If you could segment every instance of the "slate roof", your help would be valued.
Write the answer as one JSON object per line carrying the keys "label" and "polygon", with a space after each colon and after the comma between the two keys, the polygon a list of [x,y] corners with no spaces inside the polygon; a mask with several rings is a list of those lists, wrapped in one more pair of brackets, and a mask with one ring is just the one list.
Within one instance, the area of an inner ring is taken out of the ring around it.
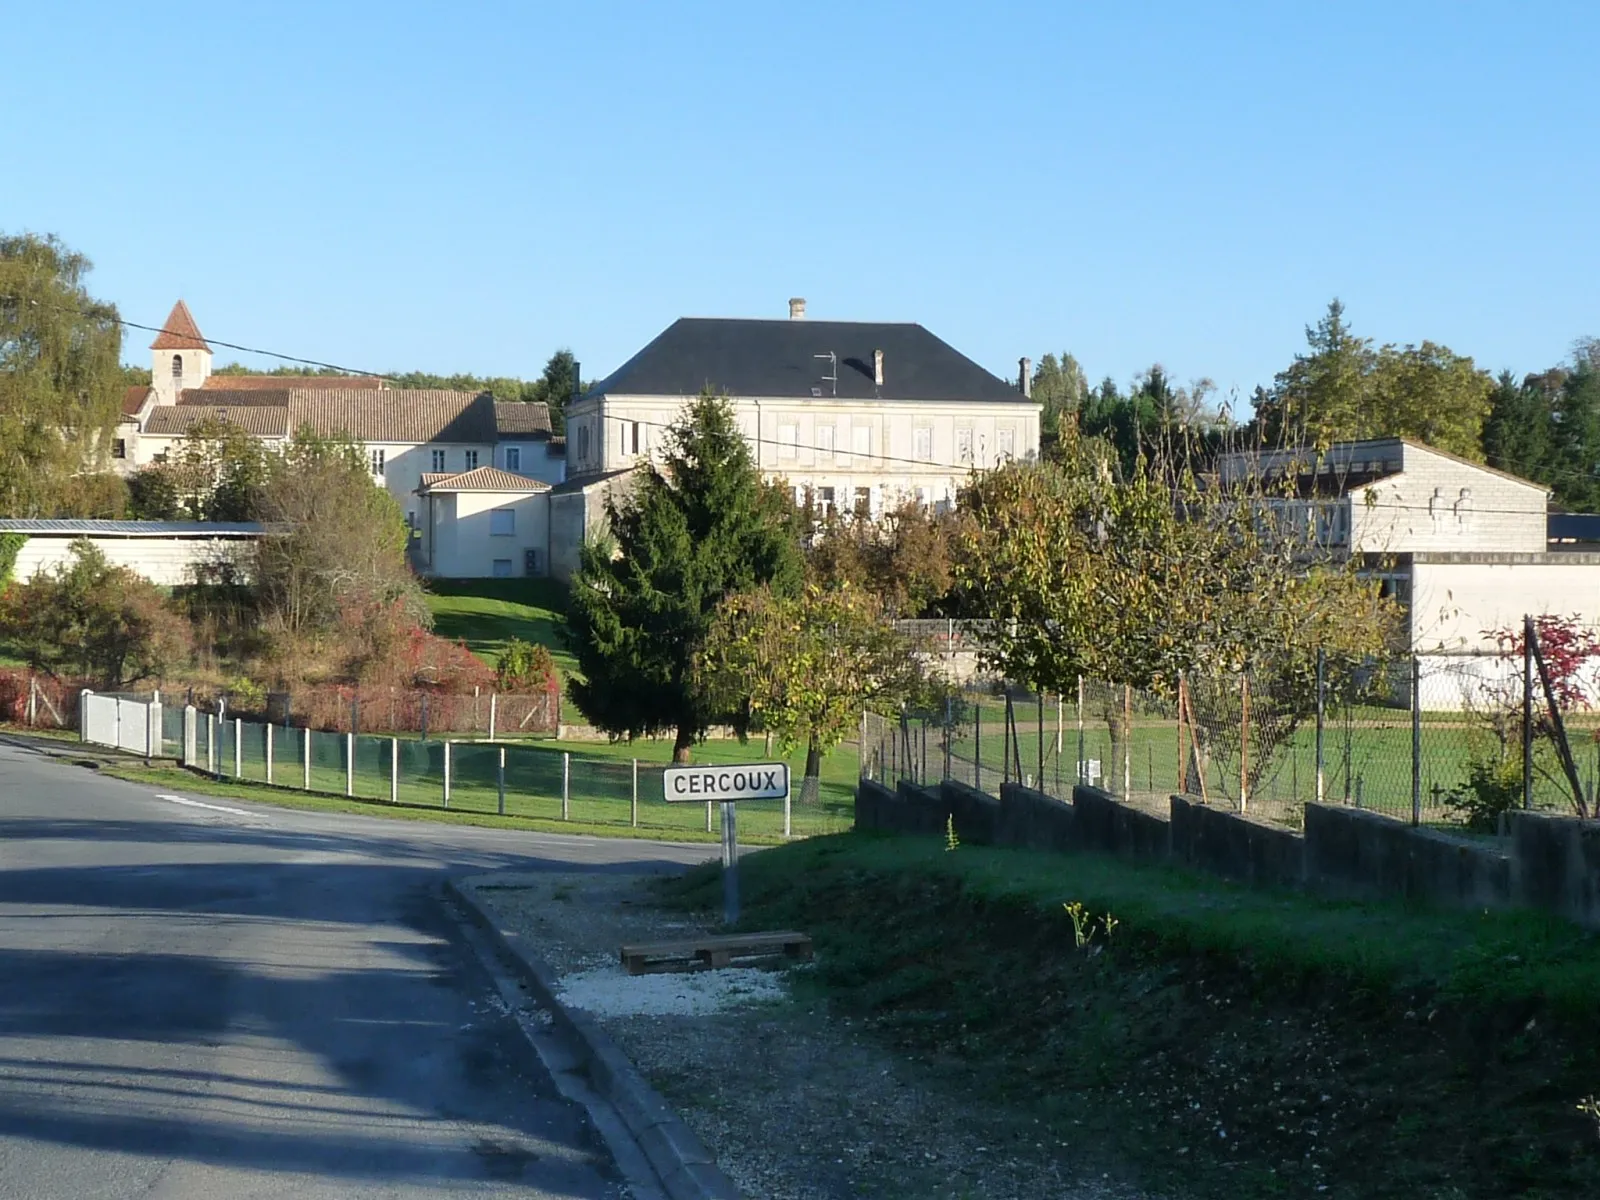
{"label": "slate roof", "polygon": [[193,349],[210,350],[184,301],[179,299],[163,324],[162,330],[151,344],[150,349]]}
{"label": "slate roof", "polygon": [[495,403],[491,394],[432,390],[378,390],[354,392],[321,392],[295,389],[290,392],[287,413],[292,430],[308,426],[322,436],[346,435],[361,442],[430,443],[494,443],[497,439]]}
{"label": "slate roof", "polygon": [[[735,396],[789,398],[820,398],[949,401],[1027,402],[1014,386],[990,373],[920,325],[906,323],[680,318],[608,377],[592,386],[586,394],[693,396],[708,388]],[[879,389],[874,382],[874,350],[884,351],[884,385]],[[837,354],[837,386],[822,377],[834,373],[825,356]]]}
{"label": "slate roof", "polygon": [[66,519],[18,519],[0,521],[0,532],[16,532],[41,536],[58,535],[120,537],[198,536],[234,537],[259,535],[266,530],[263,524],[251,522],[214,522],[180,521]]}
{"label": "slate roof", "polygon": [[548,406],[544,403],[511,401],[495,401],[496,421],[500,440],[532,440],[551,436],[552,427]]}
{"label": "slate roof", "polygon": [[151,409],[142,432],[149,435],[184,436],[194,427],[207,420],[223,421],[254,435],[268,437],[286,437],[289,431],[289,408],[275,406],[242,406],[162,405]]}
{"label": "slate roof", "polygon": [[550,491],[550,484],[488,466],[484,466],[464,473],[423,473],[418,494],[469,492],[526,492],[533,493]]}

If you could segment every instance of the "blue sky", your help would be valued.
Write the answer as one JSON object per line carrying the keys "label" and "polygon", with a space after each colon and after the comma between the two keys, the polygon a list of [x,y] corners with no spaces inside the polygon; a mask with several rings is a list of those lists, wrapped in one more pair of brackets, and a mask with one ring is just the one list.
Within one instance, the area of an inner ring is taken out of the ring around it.
{"label": "blue sky", "polygon": [[[570,344],[592,377],[610,371],[678,315],[785,316],[788,296],[805,295],[814,318],[918,320],[997,373],[1055,349],[1124,384],[1152,362],[1247,393],[1287,363],[1332,295],[1342,296],[1357,331],[1383,341],[1438,340],[1494,369],[1537,370],[1565,357],[1575,337],[1600,333],[1600,165],[1593,49],[1600,37],[1600,5],[1589,3],[937,3],[204,4],[6,4],[6,70],[0,74],[0,229],[56,232],[97,263],[90,287],[134,321],[158,322],[181,294],[209,336],[363,368],[536,374],[553,348]],[[146,363],[143,336],[127,356]]]}

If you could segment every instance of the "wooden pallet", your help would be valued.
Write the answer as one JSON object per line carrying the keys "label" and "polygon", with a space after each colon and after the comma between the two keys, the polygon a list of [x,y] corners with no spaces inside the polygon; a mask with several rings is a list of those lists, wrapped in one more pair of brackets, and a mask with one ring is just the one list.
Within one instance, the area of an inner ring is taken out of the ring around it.
{"label": "wooden pallet", "polygon": [[693,939],[621,946],[620,960],[630,974],[699,970],[721,968],[733,965],[751,965],[751,961],[781,956],[798,960],[809,960],[814,953],[810,935],[791,931],[709,936]]}

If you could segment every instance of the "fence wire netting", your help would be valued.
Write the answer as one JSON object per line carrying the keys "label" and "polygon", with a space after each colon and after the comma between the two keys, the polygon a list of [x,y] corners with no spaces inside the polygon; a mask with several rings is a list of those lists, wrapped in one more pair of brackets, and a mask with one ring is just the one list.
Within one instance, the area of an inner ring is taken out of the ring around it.
{"label": "fence wire netting", "polygon": [[[1085,679],[1069,694],[1044,693],[1003,685],[963,693],[937,712],[867,713],[863,723],[862,776],[882,782],[927,785],[953,779],[995,796],[1012,781],[1069,801],[1075,784],[1091,784],[1132,805],[1165,814],[1175,793],[1275,823],[1299,827],[1306,803],[1342,804],[1424,824],[1493,829],[1495,812],[1523,806],[1524,671],[1520,659],[1487,652],[1417,655],[1381,667],[1323,668],[1320,675],[1280,676],[1252,673],[1185,678],[1161,691]],[[1544,687],[1536,680],[1528,708],[1532,748],[1526,806],[1551,811],[1593,810],[1600,781],[1600,713],[1580,703],[1561,709],[1559,731]]]}

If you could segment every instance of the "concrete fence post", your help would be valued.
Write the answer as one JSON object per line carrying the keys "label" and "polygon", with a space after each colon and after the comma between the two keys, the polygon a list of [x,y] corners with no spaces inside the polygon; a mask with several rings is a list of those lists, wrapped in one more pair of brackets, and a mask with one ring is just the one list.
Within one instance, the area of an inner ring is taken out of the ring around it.
{"label": "concrete fence post", "polygon": [[302,789],[309,792],[311,788],[311,773],[313,732],[309,725],[303,730],[302,755]]}
{"label": "concrete fence post", "polygon": [[213,777],[218,777],[216,758],[216,735],[217,719],[215,714],[207,713],[207,773]]}
{"label": "concrete fence post", "polygon": [[90,722],[89,713],[90,702],[95,693],[91,690],[86,688],[80,693],[78,711],[80,735],[80,742],[87,742],[89,738],[89,726]]}
{"label": "concrete fence post", "polygon": [[234,779],[242,778],[242,718],[234,718]]}
{"label": "concrete fence post", "polygon": [[183,766],[191,768],[196,765],[197,755],[197,711],[192,704],[185,706],[184,713],[183,742]]}
{"label": "concrete fence post", "polygon": [[390,742],[390,802],[398,804],[399,761],[398,737],[391,737]]}
{"label": "concrete fence post", "polygon": [[632,758],[632,765],[631,825],[637,828],[639,820],[638,759]]}
{"label": "concrete fence post", "polygon": [[264,726],[265,781],[268,785],[272,785],[274,780],[274,740],[273,727],[269,719]]}
{"label": "concrete fence post", "polygon": [[494,741],[496,736],[497,714],[497,693],[491,693],[489,704],[488,737],[489,741]]}
{"label": "concrete fence post", "polygon": [[145,738],[146,748],[145,760],[148,767],[152,758],[159,756],[163,747],[161,706],[159,702],[159,692],[155,692],[155,700],[146,706]]}
{"label": "concrete fence post", "polygon": [[345,791],[346,797],[354,797],[354,781],[355,733],[346,733],[346,778]]}
{"label": "concrete fence post", "polygon": [[505,767],[506,763],[506,751],[503,746],[498,749],[497,774],[497,815],[505,816],[506,811]]}
{"label": "concrete fence post", "polygon": [[450,804],[451,743],[448,739],[443,742],[442,755],[442,778],[443,789],[442,804],[444,808],[448,809]]}
{"label": "concrete fence post", "polygon": [[563,751],[562,756],[562,820],[570,820],[570,752]]}

